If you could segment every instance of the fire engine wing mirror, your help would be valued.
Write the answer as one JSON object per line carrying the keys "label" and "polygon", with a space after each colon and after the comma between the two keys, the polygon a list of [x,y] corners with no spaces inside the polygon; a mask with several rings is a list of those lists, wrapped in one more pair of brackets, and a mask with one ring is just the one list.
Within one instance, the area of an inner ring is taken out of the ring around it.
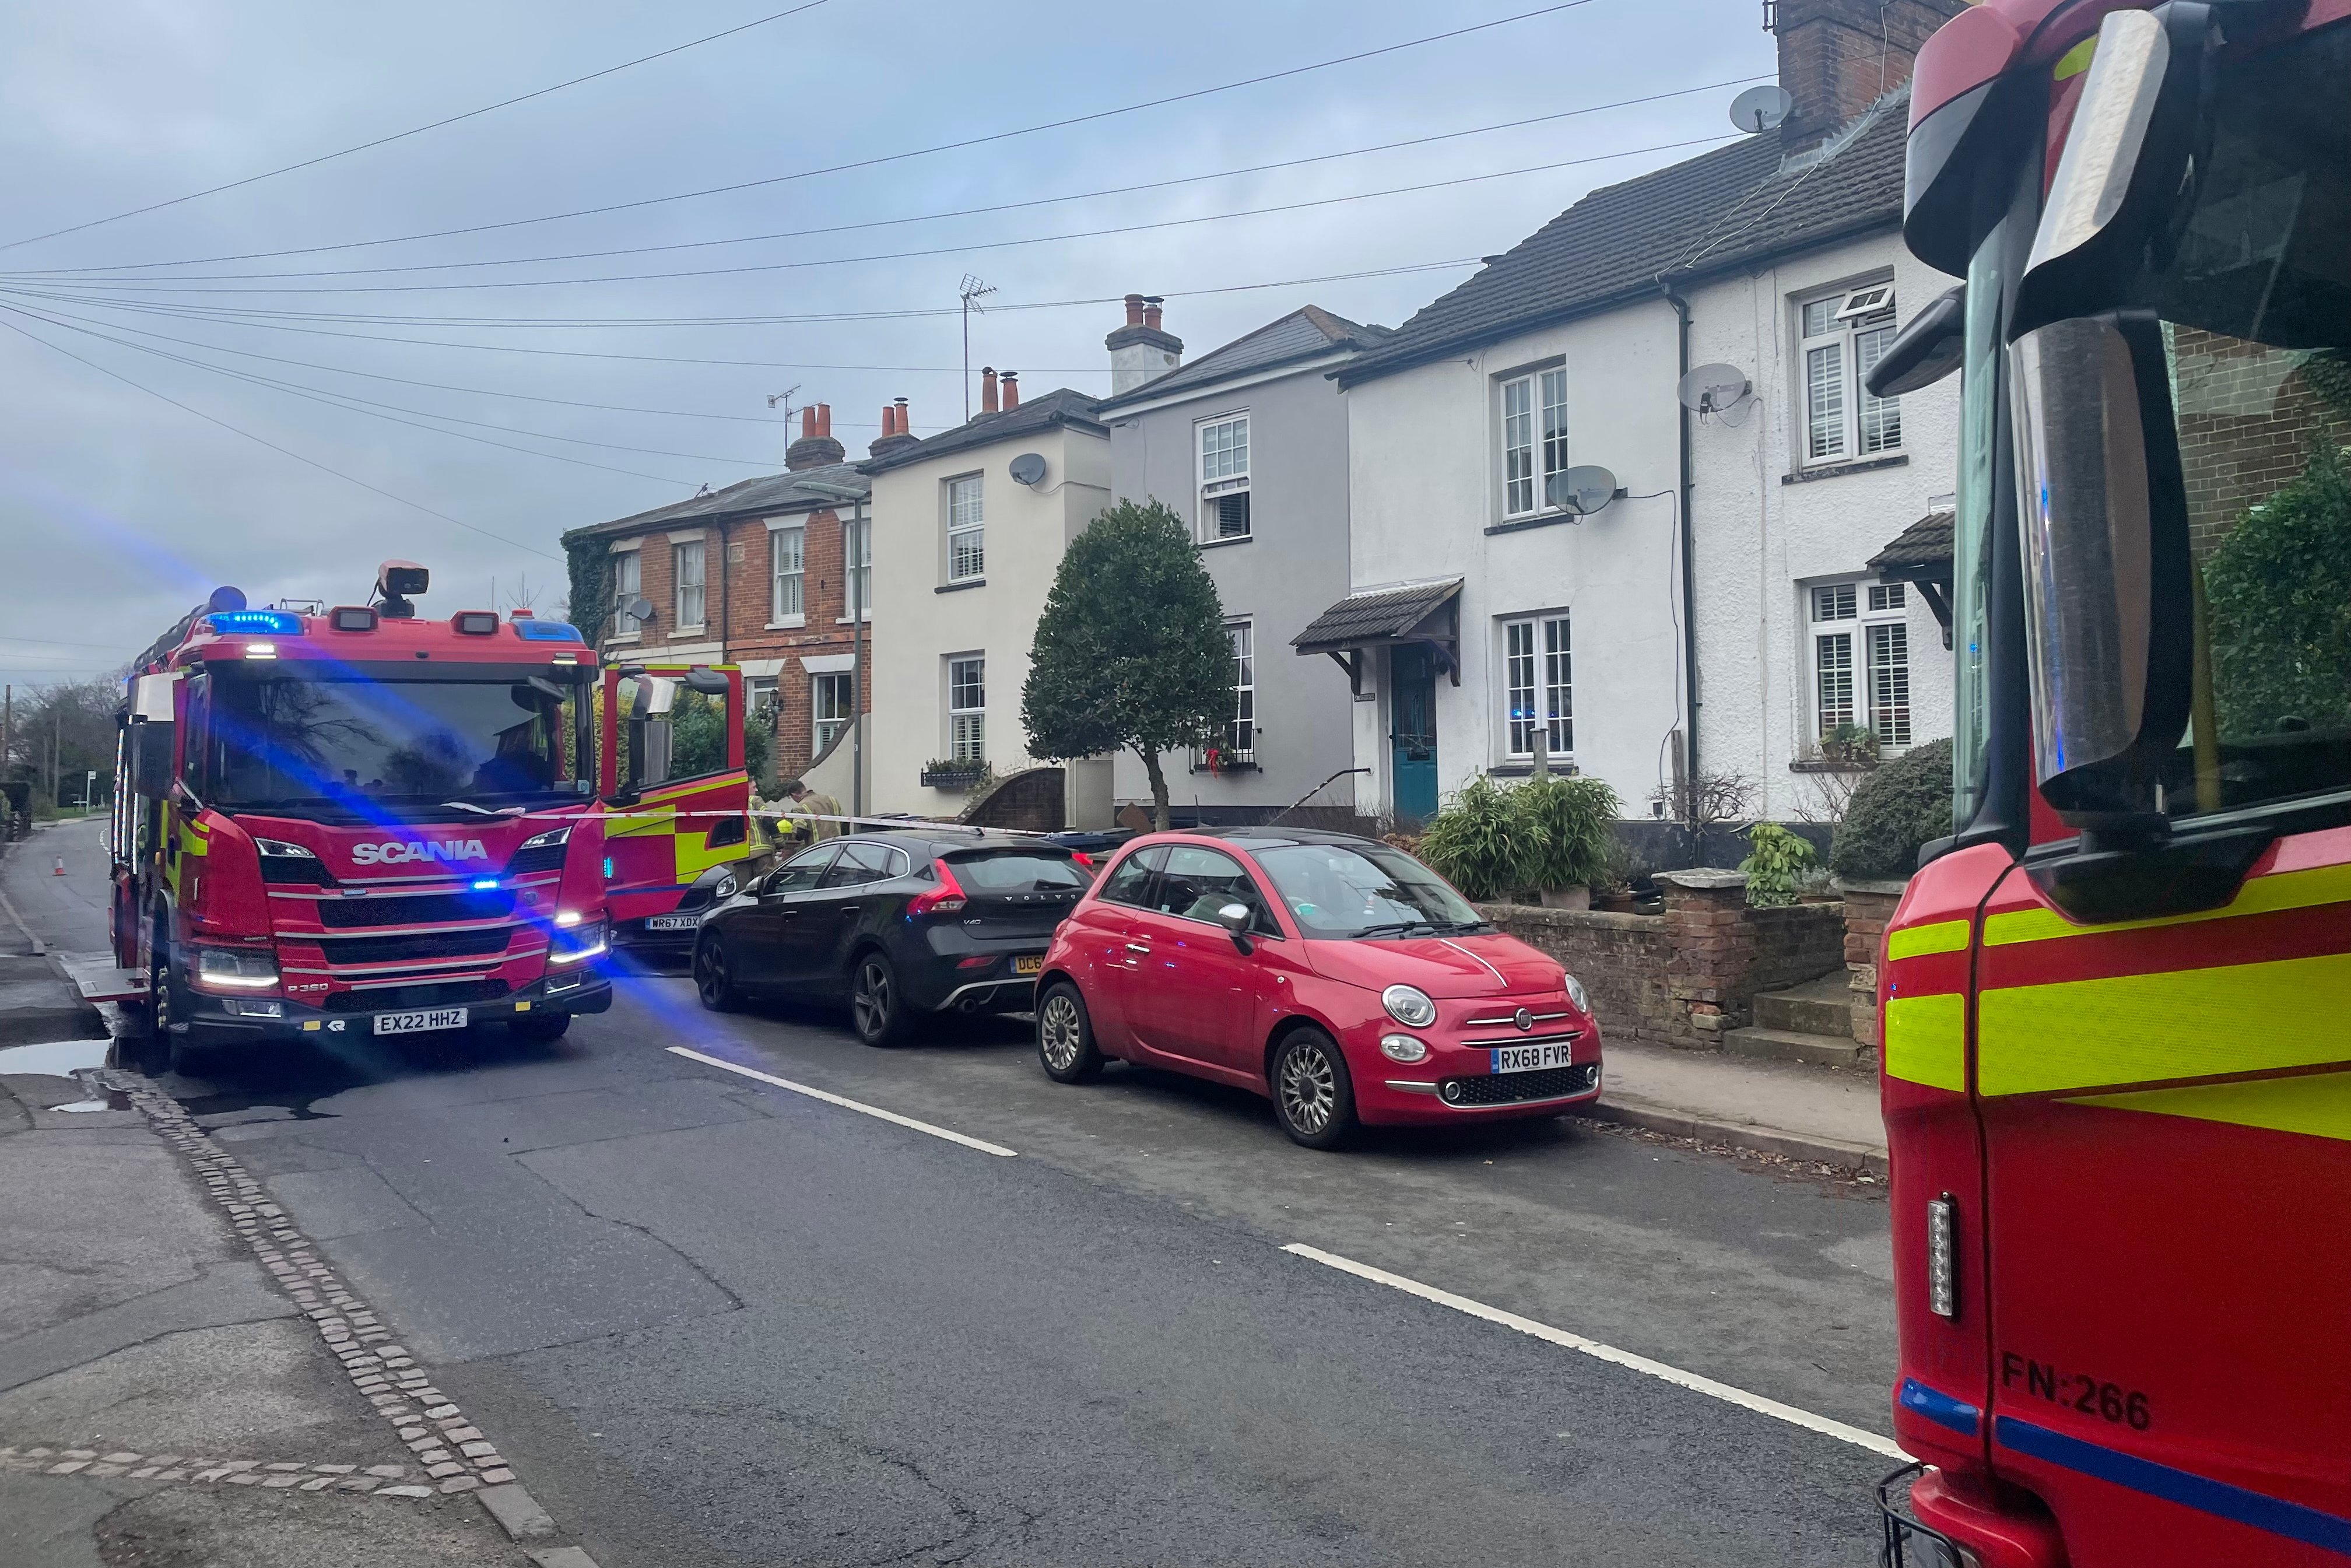
{"label": "fire engine wing mirror", "polygon": [[2024,335],[2009,350],[2015,393],[2022,538],[2036,773],[2044,799],[2076,826],[2111,834],[2158,837],[2168,829],[2155,790],[2160,768],[2184,734],[2190,697],[2193,617],[2185,497],[2161,328],[2151,313],[2111,312],[2054,322]]}
{"label": "fire engine wing mirror", "polygon": [[731,687],[728,677],[722,672],[704,667],[696,667],[689,670],[684,677],[684,685],[691,691],[708,695],[726,695]]}
{"label": "fire engine wing mirror", "polygon": [[678,685],[674,679],[639,673],[631,678],[634,684],[629,713],[631,720],[668,719],[674,704]]}
{"label": "fire engine wing mirror", "polygon": [[1937,382],[1959,368],[1963,357],[1966,287],[1963,283],[1942,294],[1900,329],[1892,344],[1880,356],[1864,379],[1872,397],[1892,398],[1917,391]]}
{"label": "fire engine wing mirror", "polygon": [[2166,215],[2179,193],[2197,131],[2210,12],[2194,0],[2173,0],[2159,14],[2142,10],[2111,11],[2101,23],[2088,73],[2035,235],[2009,328],[2011,338],[2065,317],[2089,315],[2122,303],[2146,267],[2149,246],[2161,243]]}
{"label": "fire engine wing mirror", "polygon": [[169,720],[150,719],[129,726],[129,737],[136,793],[145,800],[168,800],[177,775],[174,761],[176,725]]}

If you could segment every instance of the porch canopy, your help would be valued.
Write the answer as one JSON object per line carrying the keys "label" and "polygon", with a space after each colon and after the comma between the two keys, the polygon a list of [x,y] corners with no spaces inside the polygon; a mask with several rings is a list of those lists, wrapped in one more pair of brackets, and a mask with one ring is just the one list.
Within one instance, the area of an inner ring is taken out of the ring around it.
{"label": "porch canopy", "polygon": [[1464,580],[1457,579],[1349,596],[1332,605],[1292,641],[1300,655],[1327,654],[1347,671],[1353,694],[1362,695],[1364,651],[1384,646],[1423,645],[1432,648],[1453,685],[1460,685],[1458,598]]}
{"label": "porch canopy", "polygon": [[1866,564],[1884,580],[1915,583],[1940,623],[1946,647],[1950,646],[1952,621],[1949,599],[1953,581],[1954,512],[1949,509],[1932,511],[1909,526]]}

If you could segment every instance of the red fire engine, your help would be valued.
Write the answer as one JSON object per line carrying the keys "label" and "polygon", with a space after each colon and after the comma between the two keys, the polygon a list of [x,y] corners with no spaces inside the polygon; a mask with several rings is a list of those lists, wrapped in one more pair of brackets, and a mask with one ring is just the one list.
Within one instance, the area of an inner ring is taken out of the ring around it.
{"label": "red fire engine", "polygon": [[1923,1462],[1884,1489],[1888,1563],[2016,1568],[2345,1563],[2351,1550],[2351,0],[2127,6],[2108,0],[1987,0],[1948,23],[1917,57],[1908,147],[1907,245],[1965,284],[1907,327],[1871,377],[1881,395],[1963,371],[1951,611],[1958,677],[1954,836],[1929,848],[1885,938],[1879,980],[1901,1350],[1896,1433]]}
{"label": "red fire engine", "polygon": [[[611,988],[595,961],[609,949],[614,914],[637,921],[678,910],[705,872],[748,850],[737,674],[725,668],[604,669],[571,625],[481,610],[423,620],[412,602],[429,580],[422,566],[385,562],[370,602],[314,612],[248,608],[243,593],[225,587],[160,638],[135,664],[121,711],[113,841],[113,940],[118,964],[144,977],[151,1051],[180,1068],[217,1049],[278,1037],[316,1040],[452,1030],[491,1021],[536,1040],[561,1035],[574,1014],[607,1009]],[[719,707],[698,777],[677,779],[669,717],[683,687]]]}

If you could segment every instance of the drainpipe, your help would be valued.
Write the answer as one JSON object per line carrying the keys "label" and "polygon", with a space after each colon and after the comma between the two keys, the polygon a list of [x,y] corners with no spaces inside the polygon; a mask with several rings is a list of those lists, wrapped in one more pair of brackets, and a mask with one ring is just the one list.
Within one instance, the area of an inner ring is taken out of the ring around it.
{"label": "drainpipe", "polygon": [[[1698,773],[1698,692],[1692,551],[1693,535],[1691,510],[1693,482],[1690,412],[1677,402],[1679,481],[1678,523],[1680,540],[1683,653],[1686,721],[1684,763],[1685,787],[1694,792]],[[1656,280],[1662,295],[1677,317],[1677,382],[1690,371],[1691,312],[1687,299],[1677,292],[1661,270]]]}

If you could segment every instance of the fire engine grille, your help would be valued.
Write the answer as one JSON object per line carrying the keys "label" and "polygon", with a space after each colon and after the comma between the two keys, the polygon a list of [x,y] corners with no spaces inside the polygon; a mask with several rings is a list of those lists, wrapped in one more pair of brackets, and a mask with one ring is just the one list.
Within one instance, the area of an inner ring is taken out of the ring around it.
{"label": "fire engine grille", "polygon": [[1448,1079],[1440,1085],[1440,1096],[1449,1104],[1470,1106],[1496,1105],[1569,1096],[1589,1091],[1598,1080],[1599,1065],[1593,1064],[1519,1073]]}
{"label": "fire engine grille", "polygon": [[342,929],[395,925],[422,925],[448,922],[501,919],[512,915],[516,900],[512,891],[496,891],[371,896],[366,898],[320,899],[317,906],[320,925],[331,928]]}
{"label": "fire engine grille", "polygon": [[456,982],[425,983],[339,992],[326,998],[324,1011],[347,1013],[419,1009],[492,1001],[508,995],[509,987],[496,978]]}
{"label": "fire engine grille", "polygon": [[267,884],[329,885],[332,883],[321,862],[315,858],[277,855],[260,856],[262,880]]}
{"label": "fire engine grille", "polygon": [[564,863],[567,845],[560,843],[522,849],[517,852],[506,868],[508,874],[532,873],[561,869]]}
{"label": "fire engine grille", "polygon": [[329,939],[319,944],[330,964],[363,964],[501,954],[507,949],[513,926]]}

